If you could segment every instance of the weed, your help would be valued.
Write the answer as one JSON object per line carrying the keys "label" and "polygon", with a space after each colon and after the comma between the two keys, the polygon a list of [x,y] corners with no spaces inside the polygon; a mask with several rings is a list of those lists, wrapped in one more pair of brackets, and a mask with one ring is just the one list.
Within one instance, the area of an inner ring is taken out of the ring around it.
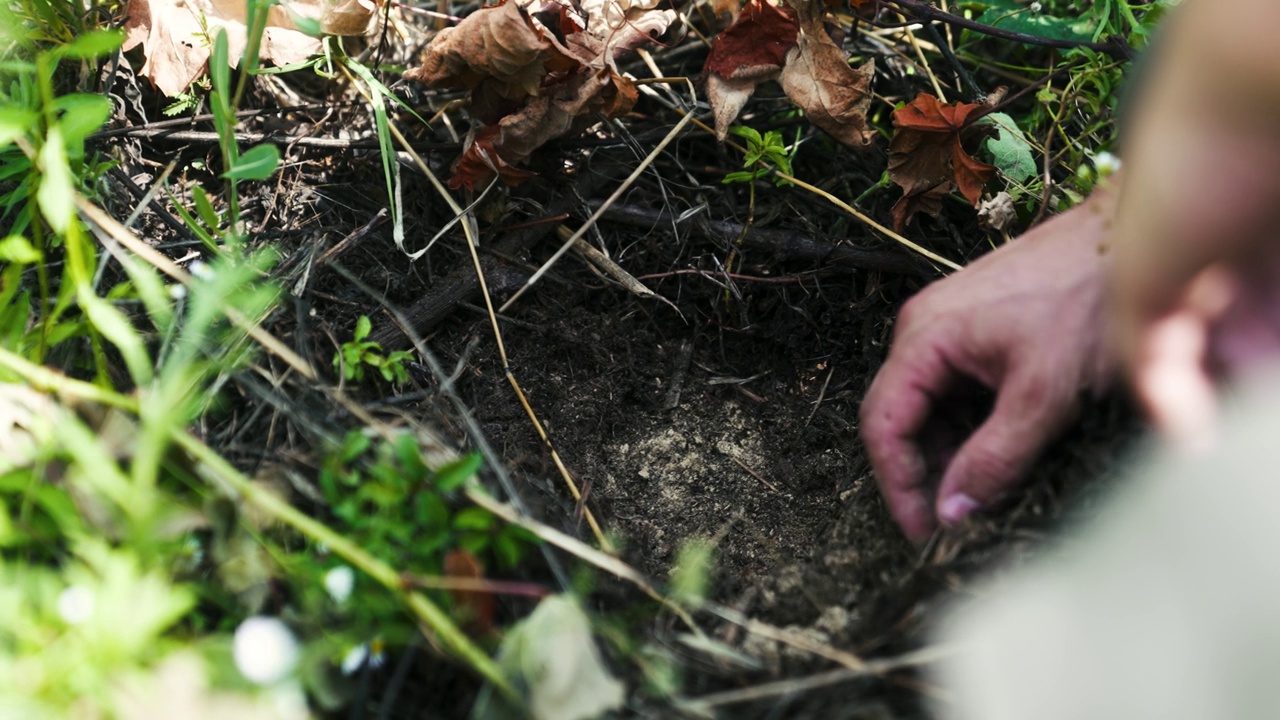
{"label": "weed", "polygon": [[413,359],[413,354],[407,351],[399,350],[385,355],[380,344],[366,339],[371,331],[371,322],[368,317],[362,315],[357,322],[352,340],[342,343],[340,350],[333,356],[332,365],[346,380],[364,381],[366,367],[376,369],[387,382],[403,383],[408,380],[408,373],[403,364]]}

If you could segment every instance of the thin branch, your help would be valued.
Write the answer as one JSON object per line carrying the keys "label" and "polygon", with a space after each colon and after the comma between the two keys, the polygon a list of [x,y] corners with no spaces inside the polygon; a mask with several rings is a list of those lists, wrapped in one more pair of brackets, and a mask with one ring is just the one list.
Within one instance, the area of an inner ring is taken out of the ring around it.
{"label": "thin branch", "polygon": [[887,0],[899,8],[912,14],[919,20],[925,22],[938,21],[983,34],[1026,44],[1067,49],[1082,47],[1104,53],[1114,58],[1125,60],[1132,60],[1135,52],[1121,36],[1111,36],[1107,41],[1099,43],[1047,38],[1011,31],[983,24],[942,10],[923,0]]}

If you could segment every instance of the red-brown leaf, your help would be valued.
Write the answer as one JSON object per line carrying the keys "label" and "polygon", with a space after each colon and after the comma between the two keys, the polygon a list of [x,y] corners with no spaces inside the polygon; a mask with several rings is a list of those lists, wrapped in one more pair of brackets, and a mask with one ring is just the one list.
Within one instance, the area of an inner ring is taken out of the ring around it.
{"label": "red-brown leaf", "polygon": [[[454,589],[449,592],[466,621],[466,625],[480,635],[492,631],[494,624],[494,595],[489,592]],[[462,549],[453,549],[446,555],[443,566],[443,573],[445,577],[473,580],[484,580],[483,566],[473,554]]]}
{"label": "red-brown leaf", "polygon": [[798,23],[794,11],[773,4],[765,0],[749,0],[736,21],[716,38],[704,64],[708,101],[712,107],[718,139],[724,141],[728,130],[759,83],[779,78],[788,54],[796,46]]}
{"label": "red-brown leaf", "polygon": [[780,69],[784,64],[786,56],[797,40],[798,25],[795,13],[788,8],[781,8],[764,0],[749,0],[735,23],[717,36],[704,64],[704,72],[716,74],[725,79],[758,75],[762,66]]}
{"label": "red-brown leaf", "polygon": [[903,195],[892,210],[895,227],[900,233],[916,213],[924,212],[936,217],[941,209],[941,200],[954,187],[971,203],[977,206],[983,187],[994,175],[996,168],[975,159],[964,150],[964,140],[984,134],[981,129],[965,126],[971,115],[983,106],[971,104],[943,104],[934,96],[922,93],[909,104],[895,111],[893,118],[897,129],[890,145],[889,178],[903,189]]}

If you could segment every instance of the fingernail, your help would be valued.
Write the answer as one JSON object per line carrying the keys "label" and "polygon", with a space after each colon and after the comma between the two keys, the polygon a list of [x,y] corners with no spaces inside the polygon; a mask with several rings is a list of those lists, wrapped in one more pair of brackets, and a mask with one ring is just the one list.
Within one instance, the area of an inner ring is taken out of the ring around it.
{"label": "fingernail", "polygon": [[964,520],[967,516],[980,507],[980,503],[964,493],[955,493],[944,499],[939,508],[939,519],[946,524],[956,524]]}

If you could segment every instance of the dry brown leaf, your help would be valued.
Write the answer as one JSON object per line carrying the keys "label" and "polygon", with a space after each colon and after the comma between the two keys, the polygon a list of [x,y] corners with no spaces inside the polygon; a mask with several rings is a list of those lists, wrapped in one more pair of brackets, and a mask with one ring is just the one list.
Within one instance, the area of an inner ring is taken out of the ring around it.
{"label": "dry brown leaf", "polygon": [[616,59],[664,32],[675,17],[674,11],[655,9],[660,0],[586,0],[578,6],[583,14],[581,22],[563,5],[545,0],[510,0],[502,6],[478,10],[453,29],[441,33],[432,44],[422,66],[405,74],[407,78],[438,86],[472,89],[471,117],[485,123],[455,164],[450,187],[474,189],[496,178],[514,185],[532,174],[518,168],[538,147],[592,120],[596,112],[611,118],[631,110],[638,96],[634,84],[617,72]]}
{"label": "dry brown leaf", "polygon": [[321,32],[327,35],[344,36],[362,36],[369,32],[372,20],[376,17],[377,7],[373,0],[336,0],[323,15],[321,21]]}
{"label": "dry brown leaf", "polygon": [[870,85],[874,74],[874,59],[869,59],[856,69],[850,66],[843,51],[832,41],[818,19],[806,23],[798,36],[796,45],[789,53],[781,77],[782,87],[790,99],[803,110],[809,120],[847,146],[861,148],[868,146],[875,132],[867,127],[866,115],[871,101]]}
{"label": "dry brown leaf", "polygon": [[550,140],[568,134],[580,121],[591,122],[595,112],[611,116],[629,111],[638,96],[634,84],[605,68],[592,73],[577,73],[570,82],[550,87],[541,95],[530,99],[524,107],[482,130],[468,146],[456,164],[449,185],[455,189],[462,187],[473,190],[497,177],[508,185],[516,185],[534,174],[513,166],[525,161],[533,152]]}
{"label": "dry brown leaf", "polygon": [[988,131],[984,128],[968,124],[970,116],[983,107],[975,104],[946,105],[930,94],[921,93],[910,103],[895,111],[893,117],[897,130],[891,142],[888,168],[890,179],[902,188],[904,194],[892,210],[896,230],[901,232],[917,212],[925,212],[936,217],[941,209],[941,200],[955,187],[972,204],[977,205],[983,187],[995,173],[996,167],[977,161],[964,150],[965,141],[974,142]]}
{"label": "dry brown leaf", "polygon": [[514,102],[537,94],[544,80],[553,72],[565,72],[576,68],[580,62],[570,56],[570,51],[559,44],[550,31],[543,35],[520,2],[508,2],[500,6],[478,9],[456,26],[441,31],[432,42],[422,66],[405,73],[405,77],[431,86],[474,89],[485,82],[487,90]]}
{"label": "dry brown leaf", "polygon": [[978,209],[978,218],[980,226],[997,231],[1005,231],[1012,227],[1017,222],[1017,212],[1011,196],[1008,192],[1002,191],[990,199],[981,203]]}
{"label": "dry brown leaf", "polygon": [[717,138],[723,142],[731,125],[759,83],[778,78],[789,54],[795,46],[799,27],[794,12],[763,0],[749,0],[735,23],[717,36],[705,62],[703,71],[706,78],[706,90],[715,120]]}
{"label": "dry brown leaf", "polygon": [[823,12],[821,3],[791,0],[796,9],[774,5],[768,0],[750,0],[736,22],[717,37],[704,66],[708,99],[713,111],[718,139],[722,140],[759,83],[779,78],[785,92],[795,105],[804,110],[810,121],[850,147],[861,148],[869,144],[873,134],[867,126],[866,115],[871,101],[870,86],[874,73],[874,63],[871,59],[856,69],[850,67],[844,52],[832,39],[822,24]]}
{"label": "dry brown leaf", "polygon": [[[139,73],[166,95],[175,96],[185,92],[207,69],[214,37],[220,28],[227,31],[230,63],[235,68],[245,51],[247,4],[242,0],[129,0],[126,10],[124,51],[141,45],[146,60]],[[281,66],[303,61],[320,52],[321,41],[298,30],[289,14],[317,21],[324,27],[327,21],[333,27],[354,28],[359,10],[366,10],[364,30],[375,15],[375,9],[371,0],[349,0],[334,8],[342,13],[330,21],[325,0],[296,0],[289,4],[289,12],[277,5],[270,10],[260,52],[261,60]]]}

